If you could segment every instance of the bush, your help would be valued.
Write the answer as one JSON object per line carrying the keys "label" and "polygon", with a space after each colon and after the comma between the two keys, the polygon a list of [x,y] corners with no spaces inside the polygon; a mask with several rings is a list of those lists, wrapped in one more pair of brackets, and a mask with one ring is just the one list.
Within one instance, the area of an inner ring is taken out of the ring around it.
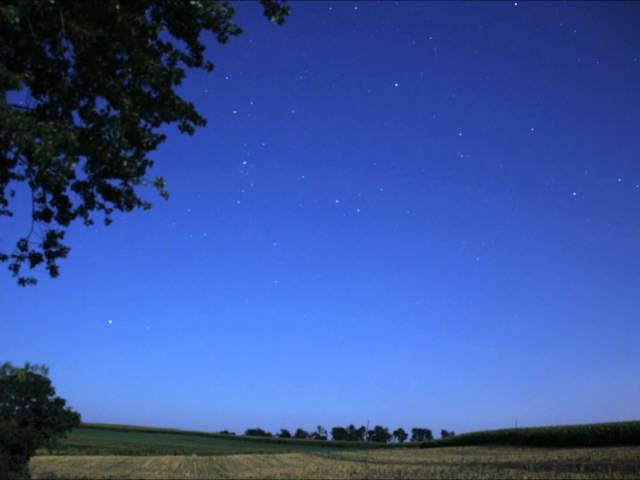
{"label": "bush", "polygon": [[245,432],[245,436],[264,437],[270,437],[273,435],[272,434],[260,428],[253,428],[251,429],[247,429]]}

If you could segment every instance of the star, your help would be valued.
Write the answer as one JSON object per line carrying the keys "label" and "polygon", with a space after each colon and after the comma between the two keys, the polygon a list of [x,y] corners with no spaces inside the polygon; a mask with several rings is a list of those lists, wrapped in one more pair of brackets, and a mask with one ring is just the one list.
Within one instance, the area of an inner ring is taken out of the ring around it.
{"label": "star", "polygon": [[399,83],[397,82],[395,82],[394,85],[394,87],[399,87]]}
{"label": "star", "polygon": [[111,320],[109,320],[107,321],[108,325],[112,325],[113,321]]}

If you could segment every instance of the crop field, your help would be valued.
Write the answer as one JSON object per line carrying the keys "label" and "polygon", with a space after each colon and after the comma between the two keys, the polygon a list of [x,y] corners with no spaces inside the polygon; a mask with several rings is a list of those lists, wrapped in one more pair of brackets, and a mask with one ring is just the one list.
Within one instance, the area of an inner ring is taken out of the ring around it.
{"label": "crop field", "polygon": [[97,428],[87,426],[74,429],[52,452],[42,451],[38,453],[51,453],[57,455],[200,455],[211,455],[241,453],[275,453],[309,451],[330,448],[313,442],[296,442],[286,443],[262,441],[246,438],[204,433],[130,427]]}
{"label": "crop field", "polygon": [[608,446],[640,445],[640,421],[629,421],[576,425],[569,425],[523,428],[500,429],[467,433],[432,442],[433,445],[442,446],[466,446],[499,445],[522,446],[559,447],[585,447]]}
{"label": "crop field", "polygon": [[381,478],[404,479],[411,478],[476,479],[501,478],[508,479],[636,479],[640,477],[640,447],[621,447],[566,449],[493,447],[451,447],[426,449],[325,450],[305,453],[253,453],[198,456],[115,456],[111,455],[93,456],[38,456],[32,459],[30,466],[34,479],[72,478],[179,479],[272,478],[276,479],[303,478],[320,479]]}
{"label": "crop field", "polygon": [[86,424],[76,429],[52,451],[43,450],[31,460],[30,467],[34,478],[47,479],[65,478],[88,479],[121,478],[137,479],[236,478],[439,478],[452,479],[463,478],[592,479],[601,478],[622,479],[640,478],[640,422],[618,422],[618,423],[498,430],[465,434],[443,440],[399,445],[231,436],[212,433],[115,425]]}

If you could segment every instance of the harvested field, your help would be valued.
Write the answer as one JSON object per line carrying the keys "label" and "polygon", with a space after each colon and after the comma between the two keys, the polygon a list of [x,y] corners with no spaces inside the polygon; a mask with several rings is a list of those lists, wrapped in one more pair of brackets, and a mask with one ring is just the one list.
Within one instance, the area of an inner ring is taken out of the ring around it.
{"label": "harvested field", "polygon": [[408,478],[483,479],[494,478],[561,479],[635,479],[640,477],[640,447],[616,447],[592,449],[548,449],[497,447],[451,447],[449,448],[322,451],[306,453],[237,454],[204,456],[37,456],[30,463],[34,478],[93,478],[165,479],[284,478],[335,478],[339,479],[360,478]]}

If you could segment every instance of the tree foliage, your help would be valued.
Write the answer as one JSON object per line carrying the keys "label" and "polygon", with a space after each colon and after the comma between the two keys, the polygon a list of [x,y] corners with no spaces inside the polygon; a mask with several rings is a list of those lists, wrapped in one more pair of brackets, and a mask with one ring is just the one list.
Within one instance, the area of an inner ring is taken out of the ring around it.
{"label": "tree foliage", "polygon": [[393,431],[393,436],[399,443],[403,443],[407,440],[408,436],[407,432],[402,428],[397,428],[397,429]]}
{"label": "tree foliage", "polygon": [[260,428],[250,428],[245,431],[245,435],[247,436],[262,437],[271,437],[272,435],[271,433],[264,430]]}
{"label": "tree foliage", "polygon": [[315,440],[326,440],[328,439],[328,435],[327,431],[323,426],[319,425],[318,425],[315,432],[311,433],[310,438],[314,439]]}
{"label": "tree foliage", "polygon": [[386,443],[392,438],[392,436],[387,427],[377,425],[371,430],[367,431],[367,440],[371,442]]}
{"label": "tree foliage", "polygon": [[357,428],[352,424],[347,427],[348,439],[350,441],[359,441],[361,442],[365,440],[366,431],[366,427],[364,426]]}
{"label": "tree foliage", "polygon": [[411,433],[411,442],[421,442],[426,441],[433,440],[433,435],[431,430],[427,428],[412,428]]}
{"label": "tree foliage", "polygon": [[331,430],[331,435],[333,440],[336,441],[349,441],[349,436],[346,428],[337,426],[338,427],[333,427]]}
{"label": "tree foliage", "polygon": [[0,368],[0,478],[7,478],[10,473],[20,473],[25,471],[30,458],[38,448],[51,447],[55,444],[56,439],[80,424],[80,415],[68,407],[65,400],[57,396],[49,378],[46,367],[26,364],[22,369],[5,362]]}
{"label": "tree foliage", "polygon": [[[0,250],[0,261],[8,262],[10,271],[21,286],[37,283],[30,270],[43,265],[52,278],[59,274],[58,261],[69,254],[69,246],[63,243],[67,227],[77,220],[91,226],[98,216],[108,225],[115,211],[129,212],[135,209],[150,209],[151,203],[139,196],[139,186],[153,185],[165,199],[168,195],[163,178],[150,179],[147,174],[154,162],[148,156],[166,138],[159,128],[168,124],[176,125],[179,131],[190,135],[207,123],[193,105],[176,92],[190,69],[213,70],[213,65],[205,56],[204,34],[212,34],[220,44],[241,33],[241,28],[233,22],[234,10],[226,0],[102,0],[7,0],[0,5],[0,198],[0,217],[14,215],[17,185],[26,184],[30,192],[31,228],[17,241],[13,252]],[[283,0],[261,0],[264,14],[276,24],[282,24],[289,11]],[[25,104],[17,101],[20,97],[30,99]]]}

